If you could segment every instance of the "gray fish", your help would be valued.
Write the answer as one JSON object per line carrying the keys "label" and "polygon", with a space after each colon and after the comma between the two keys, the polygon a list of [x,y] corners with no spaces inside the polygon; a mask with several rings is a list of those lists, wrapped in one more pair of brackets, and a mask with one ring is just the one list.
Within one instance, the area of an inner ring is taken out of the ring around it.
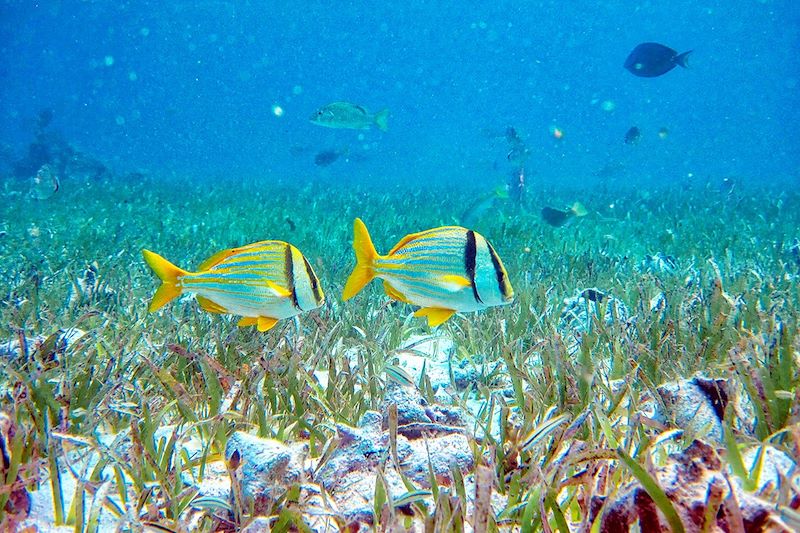
{"label": "gray fish", "polygon": [[589,213],[584,206],[579,202],[575,202],[571,207],[566,210],[561,210],[549,207],[549,206],[544,207],[541,212],[542,219],[548,224],[555,227],[559,227],[564,225],[575,217],[581,217],[585,216]]}
{"label": "gray fish", "polygon": [[464,225],[470,226],[474,225],[488,213],[497,209],[500,203],[508,199],[509,196],[505,188],[499,187],[490,193],[482,195],[473,201],[466,209],[460,218],[460,223]]}
{"label": "gray fish", "polygon": [[372,125],[376,125],[380,130],[384,132],[388,130],[388,120],[389,110],[385,109],[374,114],[370,114],[364,107],[347,102],[334,102],[319,109],[310,117],[310,121],[315,124],[326,127],[340,129],[369,129]]}

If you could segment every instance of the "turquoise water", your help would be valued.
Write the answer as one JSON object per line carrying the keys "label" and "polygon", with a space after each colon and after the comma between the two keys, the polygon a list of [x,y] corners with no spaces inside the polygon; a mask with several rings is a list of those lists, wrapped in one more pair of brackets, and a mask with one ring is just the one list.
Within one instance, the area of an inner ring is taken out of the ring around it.
{"label": "turquoise water", "polygon": [[[626,490],[655,476],[673,503],[653,497],[669,523],[701,528],[686,511],[720,503],[684,499],[681,478],[657,478],[654,468],[676,464],[672,452],[697,453],[720,464],[707,470],[757,490],[764,513],[744,523],[756,529],[775,513],[797,527],[798,482],[777,490],[756,474],[752,458],[764,448],[785,459],[782,476],[795,474],[800,352],[800,141],[800,6],[791,0],[668,2],[331,3],[223,2],[0,2],[0,416],[0,443],[22,467],[12,490],[0,491],[1,530],[21,515],[29,525],[68,524],[70,531],[124,529],[231,531],[259,520],[281,530],[289,521],[317,531],[445,525],[458,532],[478,521],[477,502],[492,493],[494,506],[484,518],[493,527],[587,531],[592,521],[613,532],[646,525],[621,519]],[[147,308],[161,282],[141,257],[144,248],[191,272],[217,252],[268,239],[287,241],[300,251],[270,259],[269,297],[293,298],[294,304],[268,332],[238,326],[239,314],[179,294],[154,313]],[[435,291],[417,280],[409,294],[500,290],[486,310],[462,309],[437,328],[414,314],[419,305],[373,281],[345,302],[342,291],[356,264],[353,227],[363,218],[378,253],[385,254],[410,234],[439,226],[464,225],[419,253],[432,271],[450,268]],[[234,487],[269,458],[230,447],[262,440],[272,449],[304,448],[276,493],[243,500]],[[622,66],[634,46],[653,41],[690,54],[688,63],[655,78],[636,77]],[[332,106],[368,128],[323,127],[310,118]],[[69,502],[91,501],[100,482],[110,496],[91,505],[99,526]],[[722,529],[737,517],[708,507]],[[388,110],[388,128],[377,128],[382,110]],[[393,507],[375,484],[380,481],[396,503]],[[337,509],[320,504],[322,487]],[[309,292],[318,280],[325,302]]]}
{"label": "turquoise water", "polygon": [[[2,2],[0,22],[2,69],[0,139],[19,157],[29,141],[38,112],[53,109],[52,128],[116,169],[162,173],[169,170],[207,180],[246,174],[308,182],[317,179],[402,182],[406,180],[484,183],[498,179],[493,163],[505,154],[489,137],[512,125],[521,131],[533,153],[527,169],[543,182],[583,181],[610,162],[622,161],[631,168],[625,179],[670,184],[691,174],[696,178],[736,175],[754,181],[793,178],[800,155],[795,127],[800,119],[797,46],[800,9],[790,0],[722,2],[631,2],[573,6],[559,2],[447,2],[428,7],[420,1],[400,4],[307,2],[302,7],[273,2],[40,2]],[[313,127],[307,120],[317,108],[336,100],[352,101],[373,110],[390,109],[390,133],[329,130]],[[636,78],[621,67],[629,51],[642,41],[656,41],[681,51],[693,50],[688,71],[679,68],[655,79]],[[312,161],[318,150],[347,148],[357,160],[320,169]],[[643,131],[642,143],[632,148],[623,144],[624,133],[635,124]],[[551,138],[552,125],[565,131],[561,142]],[[668,142],[659,142],[657,131],[668,128]],[[273,115],[273,104],[284,109],[281,117]]]}

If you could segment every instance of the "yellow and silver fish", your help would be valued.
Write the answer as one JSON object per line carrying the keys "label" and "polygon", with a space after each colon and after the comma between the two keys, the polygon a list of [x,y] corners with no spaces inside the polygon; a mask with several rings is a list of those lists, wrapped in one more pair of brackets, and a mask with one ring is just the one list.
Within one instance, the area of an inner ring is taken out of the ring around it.
{"label": "yellow and silver fish", "polygon": [[413,314],[427,317],[429,325],[433,327],[445,322],[456,312],[468,312],[511,303],[513,299],[513,290],[502,262],[491,244],[480,234],[460,226],[446,226],[408,235],[402,239],[384,257],[377,253],[364,223],[357,217],[354,222],[354,248],[357,264],[347,281],[343,294],[343,300],[350,299],[375,277],[383,279],[385,292],[390,298],[422,307]]}
{"label": "yellow and silver fish", "polygon": [[195,294],[198,302],[203,309],[212,313],[241,315],[238,326],[257,326],[259,331],[267,331],[279,321],[319,307],[324,303],[324,295],[317,277],[308,261],[297,248],[286,242],[273,240],[258,242],[216,253],[200,265],[197,272],[189,272],[174,265],[154,252],[143,250],[144,259],[162,281],[149,306],[151,313],[185,292]]}

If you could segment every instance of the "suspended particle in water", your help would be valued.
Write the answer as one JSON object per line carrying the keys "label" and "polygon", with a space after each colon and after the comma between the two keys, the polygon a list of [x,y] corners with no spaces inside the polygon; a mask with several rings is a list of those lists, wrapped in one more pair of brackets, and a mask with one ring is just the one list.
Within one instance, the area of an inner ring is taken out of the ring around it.
{"label": "suspended particle in water", "polygon": [[279,117],[283,116],[284,112],[284,109],[280,106],[281,105],[276,104],[272,105],[271,110],[274,116]]}
{"label": "suspended particle in water", "polygon": [[614,102],[610,100],[606,100],[602,102],[601,107],[604,111],[609,112],[611,112],[615,110],[616,106],[615,102]]}
{"label": "suspended particle in water", "polygon": [[109,55],[105,56],[104,61],[105,66],[109,67],[114,65],[115,60],[113,56],[112,55]]}
{"label": "suspended particle in water", "polygon": [[549,129],[550,133],[554,139],[559,140],[563,138],[564,134],[563,130],[558,127],[554,125],[551,125]]}

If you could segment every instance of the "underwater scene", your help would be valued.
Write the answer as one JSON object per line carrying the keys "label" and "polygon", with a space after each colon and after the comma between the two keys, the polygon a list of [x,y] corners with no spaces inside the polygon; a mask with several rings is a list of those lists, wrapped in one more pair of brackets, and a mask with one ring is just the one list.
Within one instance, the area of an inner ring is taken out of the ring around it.
{"label": "underwater scene", "polygon": [[141,2],[0,0],[0,14],[0,529],[4,532],[461,532],[800,532],[800,4],[792,0],[439,2],[271,2],[258,0]]}

